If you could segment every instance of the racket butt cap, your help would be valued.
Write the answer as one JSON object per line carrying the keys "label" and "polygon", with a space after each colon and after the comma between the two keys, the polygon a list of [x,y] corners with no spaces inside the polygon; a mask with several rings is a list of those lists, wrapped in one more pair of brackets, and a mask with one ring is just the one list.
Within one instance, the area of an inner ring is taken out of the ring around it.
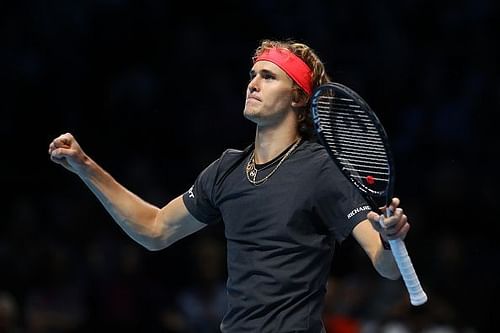
{"label": "racket butt cap", "polygon": [[427,302],[428,298],[424,291],[420,294],[415,296],[410,297],[410,301],[413,306],[418,306],[422,305]]}

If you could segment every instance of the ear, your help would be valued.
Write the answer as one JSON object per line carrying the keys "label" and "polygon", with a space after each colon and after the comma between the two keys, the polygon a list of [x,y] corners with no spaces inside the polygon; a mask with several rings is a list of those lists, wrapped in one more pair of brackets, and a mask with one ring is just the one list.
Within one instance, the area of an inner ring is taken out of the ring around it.
{"label": "ear", "polygon": [[294,89],[292,92],[292,107],[296,107],[295,108],[299,107],[303,107],[307,105],[307,97],[303,94],[297,89]]}
{"label": "ear", "polygon": [[297,119],[299,123],[303,122],[304,121],[306,117],[303,111],[301,112],[300,110],[297,114]]}

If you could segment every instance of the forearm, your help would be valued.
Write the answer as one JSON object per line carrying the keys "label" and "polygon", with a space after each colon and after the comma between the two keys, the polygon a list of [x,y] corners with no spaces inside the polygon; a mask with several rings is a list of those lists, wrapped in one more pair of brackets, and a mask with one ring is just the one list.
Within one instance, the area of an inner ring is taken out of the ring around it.
{"label": "forearm", "polygon": [[359,223],[353,230],[353,235],[368,255],[374,267],[380,275],[389,279],[399,279],[400,273],[394,258],[390,249],[384,249],[380,235],[376,230],[375,231],[368,220],[366,220]]}
{"label": "forearm", "polygon": [[400,277],[400,273],[393,255],[390,249],[384,249],[381,240],[380,245],[373,259],[373,264],[378,273],[384,277],[390,279],[395,280]]}
{"label": "forearm", "polygon": [[160,237],[161,229],[157,222],[158,208],[146,202],[120,184],[108,173],[92,160],[89,157],[85,163],[87,167],[81,172],[78,175],[99,200],[106,210],[116,222],[129,236],[142,245],[149,248],[151,242]]}

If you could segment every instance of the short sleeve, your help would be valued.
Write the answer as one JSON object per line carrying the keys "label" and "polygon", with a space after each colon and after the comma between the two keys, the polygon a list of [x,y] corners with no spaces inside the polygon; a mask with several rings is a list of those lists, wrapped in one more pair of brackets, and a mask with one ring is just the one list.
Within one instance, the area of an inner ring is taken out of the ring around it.
{"label": "short sleeve", "polygon": [[317,179],[315,191],[315,204],[317,213],[327,226],[330,232],[334,234],[336,240],[340,242],[347,238],[357,224],[367,218],[366,215],[372,209],[357,188],[349,181],[330,158],[327,158],[320,169],[319,175]]}
{"label": "short sleeve", "polygon": [[222,218],[219,209],[214,205],[213,196],[214,188],[216,181],[218,166],[220,162],[220,158],[208,166],[199,174],[194,183],[190,188],[190,189],[183,194],[183,201],[190,214],[194,216],[199,221],[203,223],[210,224],[217,222]]}

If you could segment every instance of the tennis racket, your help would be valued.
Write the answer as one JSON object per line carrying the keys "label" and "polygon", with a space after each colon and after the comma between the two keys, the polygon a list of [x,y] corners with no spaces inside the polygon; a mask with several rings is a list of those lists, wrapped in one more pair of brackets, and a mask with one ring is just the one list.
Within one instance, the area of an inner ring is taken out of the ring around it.
{"label": "tennis racket", "polygon": [[[325,147],[329,154],[345,175],[361,192],[374,210],[386,205],[392,200],[395,178],[394,163],[386,132],[378,118],[366,102],[355,92],[342,84],[330,82],[316,88],[312,96],[311,109],[314,127],[320,141]],[[404,243],[400,238],[395,240],[389,240],[390,247],[409,293],[411,304],[416,306],[423,304],[427,301],[427,296],[421,286]],[[390,216],[391,212],[386,209],[386,215]]]}

